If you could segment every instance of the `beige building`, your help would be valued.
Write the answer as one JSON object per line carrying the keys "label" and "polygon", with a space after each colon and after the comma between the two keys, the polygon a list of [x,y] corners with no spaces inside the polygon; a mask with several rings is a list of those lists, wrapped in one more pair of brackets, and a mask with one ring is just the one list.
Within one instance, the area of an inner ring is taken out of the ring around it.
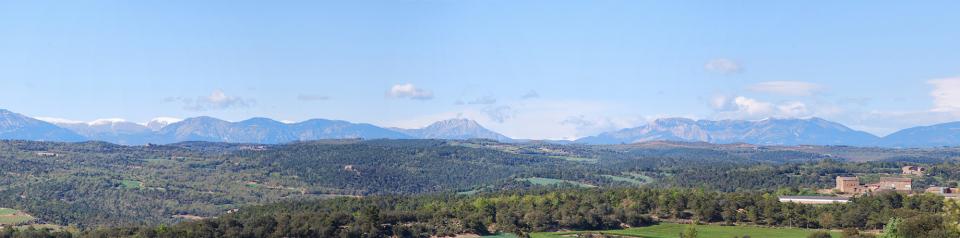
{"label": "beige building", "polygon": [[960,199],[960,190],[957,189],[959,188],[939,187],[931,187],[927,189],[926,188],[926,192],[940,195],[950,199]]}
{"label": "beige building", "polygon": [[836,188],[840,193],[853,194],[859,194],[865,192],[861,187],[858,177],[844,177],[838,176],[836,179]]}
{"label": "beige building", "polygon": [[879,182],[865,185],[861,185],[858,177],[846,177],[838,176],[836,179],[836,185],[835,189],[840,193],[847,194],[852,194],[854,195],[877,191],[894,191],[908,193],[912,192],[912,178],[882,177]]}
{"label": "beige building", "polygon": [[904,192],[908,192],[912,191],[912,180],[913,179],[909,178],[882,177],[878,183],[866,185],[873,191],[882,190],[892,190]]}

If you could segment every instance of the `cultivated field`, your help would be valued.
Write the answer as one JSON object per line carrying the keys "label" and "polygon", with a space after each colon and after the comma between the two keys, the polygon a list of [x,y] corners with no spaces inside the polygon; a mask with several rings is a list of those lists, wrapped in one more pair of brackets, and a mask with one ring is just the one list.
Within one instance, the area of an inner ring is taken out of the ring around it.
{"label": "cultivated field", "polygon": [[13,209],[5,208],[0,208],[0,225],[15,225],[25,223],[31,221],[35,219],[34,217],[22,212]]}
{"label": "cultivated field", "polygon": [[545,186],[549,186],[561,184],[568,184],[580,187],[588,188],[593,187],[597,187],[597,186],[574,181],[557,179],[537,177],[532,178],[528,178],[518,179],[520,181],[526,181],[531,183],[535,185]]}
{"label": "cultivated field", "polygon": [[[699,237],[740,237],[747,235],[753,238],[803,238],[818,230],[812,229],[786,228],[772,228],[748,226],[730,226],[708,225],[696,225]],[[577,234],[595,234],[599,233],[607,235],[613,235],[629,237],[658,238],[675,238],[688,227],[688,225],[663,223],[658,225],[620,230],[596,231],[563,232],[541,233],[530,234],[532,238],[548,238],[573,237]],[[832,232],[833,237],[840,237],[840,233]]]}

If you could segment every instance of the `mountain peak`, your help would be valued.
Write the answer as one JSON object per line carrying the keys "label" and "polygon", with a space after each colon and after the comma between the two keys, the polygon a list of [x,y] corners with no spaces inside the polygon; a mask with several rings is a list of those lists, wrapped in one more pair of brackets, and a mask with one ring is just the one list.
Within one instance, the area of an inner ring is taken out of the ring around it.
{"label": "mountain peak", "polygon": [[170,117],[158,117],[150,120],[146,123],[143,125],[150,129],[154,131],[158,131],[167,126],[171,124],[176,123],[182,121],[182,119]]}
{"label": "mountain peak", "polygon": [[474,128],[481,127],[480,124],[473,120],[465,118],[455,118],[451,119],[448,119],[435,122],[427,126],[427,128],[432,127],[465,127]]}
{"label": "mountain peak", "polygon": [[475,121],[467,118],[453,118],[435,122],[425,127],[418,129],[401,129],[397,130],[416,138],[437,139],[489,139],[501,141],[512,141],[512,139],[501,134],[492,131],[485,128]]}

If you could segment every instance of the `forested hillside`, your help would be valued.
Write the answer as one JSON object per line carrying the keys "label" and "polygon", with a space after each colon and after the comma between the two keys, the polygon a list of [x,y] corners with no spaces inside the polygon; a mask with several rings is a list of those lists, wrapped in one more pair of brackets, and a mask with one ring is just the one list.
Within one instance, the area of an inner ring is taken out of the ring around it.
{"label": "forested hillside", "polygon": [[[344,198],[321,201],[298,201],[243,208],[239,212],[216,219],[183,223],[173,226],[102,229],[82,234],[91,237],[391,237],[414,237],[451,236],[459,234],[490,234],[494,232],[509,232],[525,236],[533,232],[564,230],[598,230],[649,225],[664,220],[747,225],[861,230],[882,228],[891,218],[903,219],[897,234],[901,237],[956,237],[960,234],[957,229],[943,224],[956,224],[958,206],[952,202],[946,203],[938,195],[907,196],[896,193],[885,193],[857,198],[850,203],[817,206],[778,202],[777,197],[770,194],[751,192],[723,193],[692,189],[634,189],[596,189],[512,192],[473,196],[419,196],[411,197],[381,196],[358,199]],[[951,216],[940,216],[947,211]]]}
{"label": "forested hillside", "polygon": [[[384,195],[445,194],[484,194],[526,189],[588,187],[611,188],[619,187],[700,188],[710,191],[735,192],[803,191],[832,187],[834,176],[864,173],[896,173],[903,164],[926,164],[932,176],[916,180],[917,188],[960,180],[955,161],[956,149],[900,150],[841,147],[780,147],[671,143],[657,143],[622,145],[562,145],[536,142],[513,144],[484,140],[329,140],[275,145],[190,142],[166,145],[124,146],[98,142],[62,143],[0,140],[0,206],[22,210],[38,218],[38,222],[73,226],[83,229],[105,225],[141,225],[172,224],[186,219],[216,217],[243,206],[288,201]],[[848,162],[854,160],[875,160],[867,163]]]}

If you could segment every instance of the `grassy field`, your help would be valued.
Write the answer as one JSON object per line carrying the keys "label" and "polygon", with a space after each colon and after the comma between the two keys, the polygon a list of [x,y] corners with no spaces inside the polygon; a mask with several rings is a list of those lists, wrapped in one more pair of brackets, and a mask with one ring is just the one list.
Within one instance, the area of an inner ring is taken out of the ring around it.
{"label": "grassy field", "polygon": [[133,180],[120,180],[120,185],[122,188],[131,189],[141,189],[145,186],[144,185],[142,182]]}
{"label": "grassy field", "polygon": [[[812,229],[786,228],[772,228],[748,226],[730,226],[708,225],[696,225],[699,237],[719,238],[738,237],[747,235],[753,238],[803,238],[818,230]],[[531,234],[531,237],[538,238],[551,238],[568,237],[564,235],[590,233],[598,233],[630,237],[657,238],[676,238],[688,226],[683,224],[672,224],[665,223],[657,225],[619,230],[595,231],[562,232],[542,233],[537,233]],[[831,232],[832,236],[837,238],[841,237],[839,233],[835,232]]]}
{"label": "grassy field", "polygon": [[535,185],[541,185],[541,186],[545,185],[549,186],[550,185],[555,185],[565,183],[574,185],[580,187],[595,187],[597,186],[573,181],[548,178],[535,177],[531,178],[516,179],[522,181],[527,181]]}
{"label": "grassy field", "polygon": [[519,237],[514,234],[510,233],[500,233],[493,235],[483,236],[481,237],[490,238],[515,238]]}
{"label": "grassy field", "polygon": [[641,185],[645,183],[645,181],[629,177],[618,176],[608,175],[601,175],[601,176],[609,178],[612,180],[617,181],[630,183],[634,185]]}
{"label": "grassy field", "polygon": [[0,224],[5,225],[14,225],[19,224],[33,220],[35,218],[26,214],[21,213],[17,210],[6,208],[0,208]]}
{"label": "grassy field", "polygon": [[598,161],[598,159],[592,158],[586,158],[567,156],[550,156],[548,157],[560,159],[577,162],[592,163],[597,163]]}
{"label": "grassy field", "polygon": [[17,210],[6,208],[0,208],[0,216],[16,214]]}

